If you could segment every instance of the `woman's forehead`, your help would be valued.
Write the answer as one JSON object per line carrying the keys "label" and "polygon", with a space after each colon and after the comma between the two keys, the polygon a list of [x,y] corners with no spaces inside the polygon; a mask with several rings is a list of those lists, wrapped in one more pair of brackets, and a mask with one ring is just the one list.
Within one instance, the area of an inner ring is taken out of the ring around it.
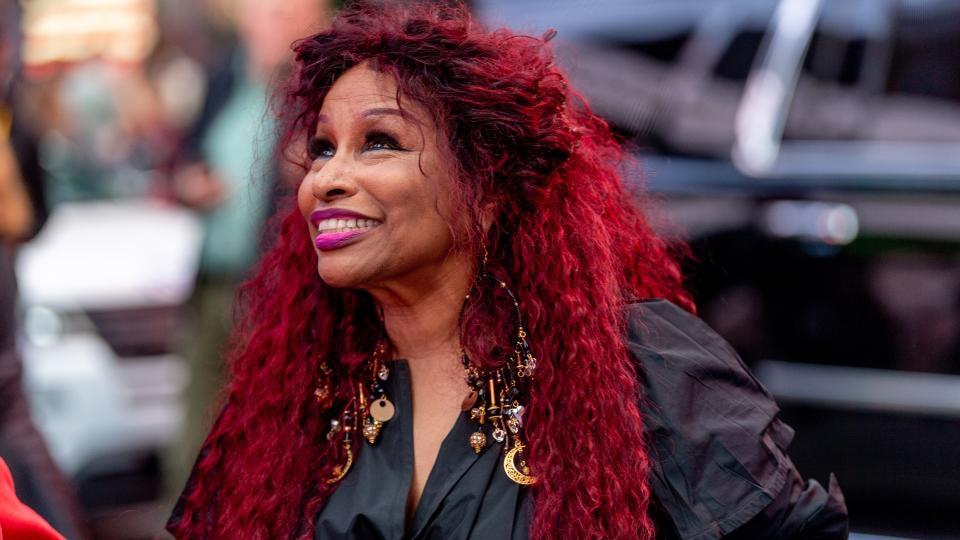
{"label": "woman's forehead", "polygon": [[335,121],[358,121],[373,117],[392,116],[420,126],[431,126],[433,123],[424,106],[403,96],[392,73],[377,71],[364,62],[351,68],[338,77],[324,98],[317,119],[318,126]]}
{"label": "woman's forehead", "polygon": [[360,106],[369,105],[398,107],[397,84],[393,75],[372,69],[367,63],[363,63],[349,69],[336,79],[324,99],[323,107],[343,104]]}

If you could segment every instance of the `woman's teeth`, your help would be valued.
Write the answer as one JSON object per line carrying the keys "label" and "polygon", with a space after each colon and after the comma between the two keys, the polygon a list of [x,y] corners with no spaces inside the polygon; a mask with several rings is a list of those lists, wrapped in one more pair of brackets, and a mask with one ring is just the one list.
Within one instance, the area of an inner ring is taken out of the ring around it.
{"label": "woman's teeth", "polygon": [[370,219],[356,219],[352,218],[346,219],[331,218],[320,221],[317,225],[317,229],[320,234],[370,228],[379,225],[378,221]]}

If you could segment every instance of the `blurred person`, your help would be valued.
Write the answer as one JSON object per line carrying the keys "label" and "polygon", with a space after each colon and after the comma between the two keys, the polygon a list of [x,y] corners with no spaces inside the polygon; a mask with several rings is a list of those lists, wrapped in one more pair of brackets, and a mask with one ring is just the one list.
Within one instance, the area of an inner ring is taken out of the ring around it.
{"label": "blurred person", "polygon": [[40,128],[40,157],[48,177],[47,183],[48,199],[52,207],[65,202],[145,197],[151,192],[155,169],[170,161],[177,139],[175,127],[162,104],[144,64],[119,64],[97,57],[56,67],[56,71],[29,81],[29,106]]}
{"label": "blurred person", "polygon": [[628,157],[605,124],[569,84],[544,39],[482,29],[464,7],[357,5],[341,13],[330,28],[297,44],[298,73],[284,111],[290,115],[284,146],[303,163],[304,179],[281,207],[282,230],[243,292],[242,315],[231,357],[232,376],[226,400],[167,528],[179,538],[613,538],[846,538],[848,529],[845,502],[833,476],[829,488],[802,478],[786,453],[794,431],[779,419],[777,404],[723,340],[695,316],[676,259],[623,183]]}
{"label": "blurred person", "polygon": [[38,163],[35,139],[19,113],[14,84],[17,71],[14,23],[18,19],[15,7],[5,3],[0,6],[4,16],[0,18],[0,101],[0,456],[8,463],[21,490],[21,498],[53,524],[72,538],[83,538],[85,529],[72,489],[49,454],[44,440],[31,420],[28,400],[23,387],[21,363],[16,344],[16,282],[14,272],[14,258],[16,247],[36,234],[47,217],[43,185],[43,175]]}
{"label": "blurred person", "polygon": [[22,503],[17,497],[14,482],[11,473],[1,456],[0,459],[0,540],[63,540],[64,538],[40,516],[28,506]]}
{"label": "blurred person", "polygon": [[275,186],[284,173],[281,161],[274,158],[275,130],[269,109],[268,88],[282,76],[292,57],[291,43],[323,27],[330,15],[325,0],[235,0],[232,4],[239,44],[222,66],[211,74],[206,99],[196,124],[187,136],[173,178],[172,193],[178,201],[201,212],[204,220],[204,239],[195,290],[190,303],[190,321],[184,354],[190,374],[186,397],[186,419],[180,442],[169,455],[169,486],[177,492],[181,489],[209,425],[208,413],[223,383],[221,354],[232,323],[233,304],[236,288],[258,256],[263,225],[269,212]]}
{"label": "blurred person", "polygon": [[[149,74],[158,28],[152,1],[80,2],[62,1],[25,3],[28,17],[24,29],[24,55],[29,113],[39,128],[41,161],[47,173],[48,201],[54,206],[62,202],[148,196],[157,166],[168,163],[176,140],[173,122]],[[53,33],[54,28],[63,28],[63,32]],[[72,26],[70,16],[79,20]]]}

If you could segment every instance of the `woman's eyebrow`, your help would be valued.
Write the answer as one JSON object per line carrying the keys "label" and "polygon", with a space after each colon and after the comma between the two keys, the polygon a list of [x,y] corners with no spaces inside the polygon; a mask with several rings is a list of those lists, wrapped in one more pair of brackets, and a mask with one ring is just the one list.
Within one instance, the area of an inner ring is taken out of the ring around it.
{"label": "woman's eyebrow", "polygon": [[[358,115],[361,119],[377,116],[388,116],[386,115],[398,116],[402,118],[407,118],[407,115],[399,109],[386,107],[381,108],[373,108],[365,110]],[[319,124],[326,124],[330,122],[330,117],[325,114],[318,114],[315,121]]]}
{"label": "woman's eyebrow", "polygon": [[407,116],[400,110],[395,108],[383,107],[385,108],[374,108],[368,109],[364,111],[360,114],[360,118],[367,118],[372,116],[389,115],[393,115],[403,117]]}

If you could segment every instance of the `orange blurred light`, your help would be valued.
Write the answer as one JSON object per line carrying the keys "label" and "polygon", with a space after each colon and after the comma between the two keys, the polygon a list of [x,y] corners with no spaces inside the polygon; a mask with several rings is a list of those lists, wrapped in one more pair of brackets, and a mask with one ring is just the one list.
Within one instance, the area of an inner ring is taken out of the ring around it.
{"label": "orange blurred light", "polygon": [[54,66],[98,58],[123,64],[135,64],[143,61],[153,49],[158,37],[158,28],[155,15],[155,0],[24,0],[22,61],[29,74],[46,71]]}

